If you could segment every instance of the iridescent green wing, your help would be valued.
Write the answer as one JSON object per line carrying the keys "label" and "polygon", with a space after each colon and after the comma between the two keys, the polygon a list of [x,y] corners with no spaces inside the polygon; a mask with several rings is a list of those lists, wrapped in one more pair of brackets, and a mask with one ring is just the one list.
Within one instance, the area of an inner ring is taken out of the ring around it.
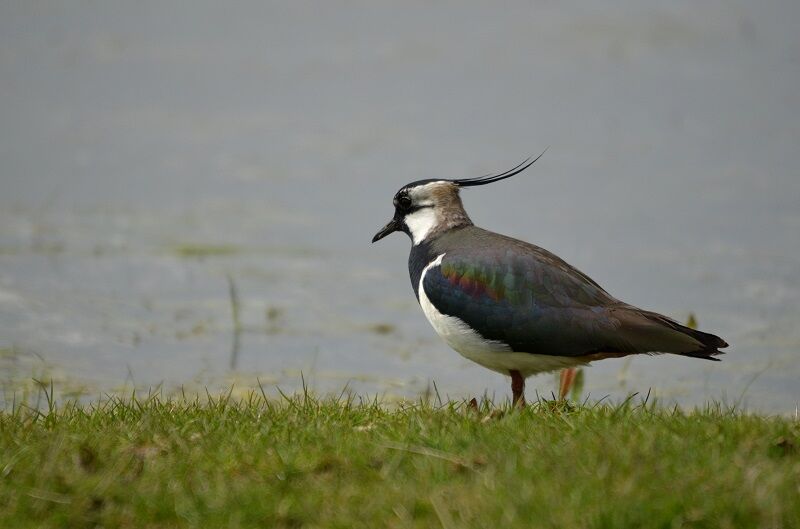
{"label": "iridescent green wing", "polygon": [[491,239],[481,240],[481,245],[447,251],[440,266],[431,268],[426,274],[423,284],[427,296],[440,312],[460,319],[487,339],[500,341],[511,346],[513,350],[535,353],[568,356],[581,355],[603,347],[612,348],[614,327],[619,324],[609,313],[608,308],[623,305],[586,276],[546,250],[504,237],[500,244]]}

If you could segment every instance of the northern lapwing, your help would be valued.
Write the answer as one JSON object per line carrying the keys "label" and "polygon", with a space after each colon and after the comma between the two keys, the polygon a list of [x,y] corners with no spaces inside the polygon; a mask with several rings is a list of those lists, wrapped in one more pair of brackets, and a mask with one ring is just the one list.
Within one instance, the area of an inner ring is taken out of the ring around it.
{"label": "northern lapwing", "polygon": [[514,403],[524,403],[525,378],[535,374],[586,364],[595,360],[638,354],[668,353],[711,360],[728,344],[718,336],[692,329],[658,313],[640,309],[616,299],[585,274],[543,248],[475,226],[464,209],[459,193],[460,189],[488,184],[512,177],[531,166],[538,157],[499,174],[463,179],[425,179],[405,185],[393,196],[394,216],[372,239],[373,243],[396,231],[405,232],[413,240],[408,263],[412,286],[423,312],[440,337],[461,355],[487,368],[510,376]]}

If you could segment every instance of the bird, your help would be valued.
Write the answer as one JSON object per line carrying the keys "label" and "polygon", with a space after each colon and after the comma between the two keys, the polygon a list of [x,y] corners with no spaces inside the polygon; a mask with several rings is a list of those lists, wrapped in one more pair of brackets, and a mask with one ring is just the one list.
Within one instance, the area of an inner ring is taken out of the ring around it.
{"label": "bird", "polygon": [[460,355],[488,369],[511,377],[512,404],[524,406],[525,379],[536,374],[581,366],[598,360],[636,355],[671,354],[716,361],[728,343],[718,336],[690,328],[662,314],[638,308],[614,297],[587,275],[544,248],[475,226],[465,209],[460,196],[461,190],[505,180],[525,171],[541,157],[543,153],[504,172],[463,179],[425,179],[412,182],[400,188],[393,197],[394,216],[373,238],[372,244],[395,232],[405,232],[411,240],[408,268],[413,289],[421,309],[437,334]]}

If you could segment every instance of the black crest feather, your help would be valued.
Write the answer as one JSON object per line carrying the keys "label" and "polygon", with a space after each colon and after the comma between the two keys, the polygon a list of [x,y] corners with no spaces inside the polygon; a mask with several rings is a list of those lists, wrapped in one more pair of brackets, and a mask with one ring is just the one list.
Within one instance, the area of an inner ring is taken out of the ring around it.
{"label": "black crest feather", "polygon": [[477,177],[462,179],[454,179],[449,181],[461,187],[465,187],[483,185],[511,177],[525,170],[532,165],[548,150],[546,148],[540,155],[535,158],[529,157],[517,166],[502,173],[493,175],[491,174]]}

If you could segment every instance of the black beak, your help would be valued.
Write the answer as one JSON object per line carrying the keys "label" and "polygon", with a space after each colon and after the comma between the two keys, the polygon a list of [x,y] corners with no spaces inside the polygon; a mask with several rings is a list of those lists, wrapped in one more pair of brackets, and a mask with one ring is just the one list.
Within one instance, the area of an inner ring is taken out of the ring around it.
{"label": "black beak", "polygon": [[372,244],[380,240],[390,234],[401,229],[400,226],[400,222],[395,218],[394,218],[386,224],[372,239]]}

